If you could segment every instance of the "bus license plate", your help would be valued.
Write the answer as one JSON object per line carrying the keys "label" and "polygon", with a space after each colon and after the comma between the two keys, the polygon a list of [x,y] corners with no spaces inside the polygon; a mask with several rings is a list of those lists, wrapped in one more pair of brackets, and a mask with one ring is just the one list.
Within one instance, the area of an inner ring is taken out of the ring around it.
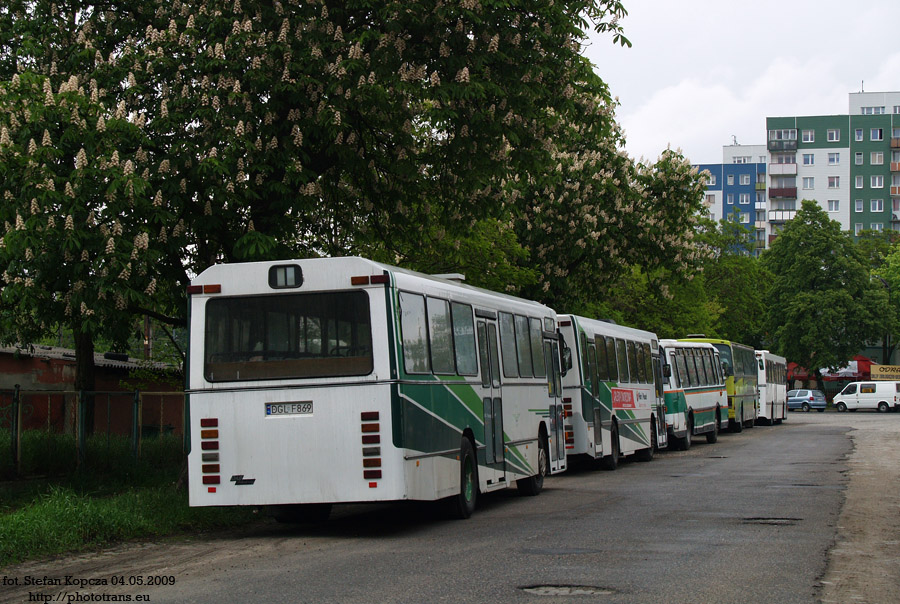
{"label": "bus license plate", "polygon": [[266,416],[309,415],[313,414],[313,401],[303,401],[301,402],[269,403],[265,403],[265,412]]}

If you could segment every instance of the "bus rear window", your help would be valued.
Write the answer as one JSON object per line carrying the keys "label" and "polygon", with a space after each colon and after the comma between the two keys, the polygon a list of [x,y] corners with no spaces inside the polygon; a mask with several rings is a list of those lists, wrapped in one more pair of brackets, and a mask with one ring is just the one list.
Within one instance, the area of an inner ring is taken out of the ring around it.
{"label": "bus rear window", "polygon": [[204,375],[211,382],[367,375],[373,370],[372,340],[368,297],[365,292],[355,291],[212,299],[206,304]]}

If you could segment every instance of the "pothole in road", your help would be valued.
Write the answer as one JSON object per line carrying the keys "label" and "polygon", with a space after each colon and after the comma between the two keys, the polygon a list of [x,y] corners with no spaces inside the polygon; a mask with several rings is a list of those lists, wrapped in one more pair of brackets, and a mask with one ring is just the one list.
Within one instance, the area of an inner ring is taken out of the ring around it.
{"label": "pothole in road", "polygon": [[747,524],[769,525],[780,526],[791,526],[796,524],[801,520],[797,518],[761,517],[751,517],[742,519],[742,523]]}
{"label": "pothole in road", "polygon": [[536,585],[532,586],[519,587],[521,590],[532,595],[549,596],[585,596],[614,595],[616,592],[610,589],[596,586],[571,585]]}

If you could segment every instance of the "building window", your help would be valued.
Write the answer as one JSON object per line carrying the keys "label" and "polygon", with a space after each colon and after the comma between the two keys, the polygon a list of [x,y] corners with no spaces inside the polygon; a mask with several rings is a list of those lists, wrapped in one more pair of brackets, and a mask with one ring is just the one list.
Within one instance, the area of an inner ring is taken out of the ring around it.
{"label": "building window", "polygon": [[802,155],[802,159],[803,165],[807,166],[811,166],[815,164],[815,158],[814,154],[809,153],[811,154],[804,154]]}
{"label": "building window", "polygon": [[828,200],[827,202],[828,208],[828,212],[839,212],[839,208],[840,202],[839,200]]}
{"label": "building window", "polygon": [[750,214],[746,212],[741,212],[740,215],[740,222],[744,224],[748,224],[750,221]]}
{"label": "building window", "polygon": [[862,115],[881,115],[885,113],[885,106],[873,106],[871,107],[862,107],[861,110]]}
{"label": "building window", "polygon": [[870,131],[870,141],[883,141],[883,128],[872,128]]}
{"label": "building window", "polygon": [[797,140],[797,129],[781,129],[779,130],[768,130],[768,136],[769,140]]}
{"label": "building window", "polygon": [[814,130],[802,130],[802,142],[806,143],[810,143],[815,142]]}
{"label": "building window", "polygon": [[875,212],[883,212],[884,208],[883,199],[872,199],[870,202],[870,211],[874,213]]}
{"label": "building window", "polygon": [[739,203],[742,204],[749,204],[750,202],[750,194],[748,193],[741,193],[739,196]]}
{"label": "building window", "polygon": [[858,236],[860,233],[862,229],[862,223],[855,223],[854,228],[854,234]]}
{"label": "building window", "polygon": [[831,165],[839,165],[840,163],[840,153],[829,153],[828,156],[828,164]]}
{"label": "building window", "polygon": [[706,195],[706,204],[709,206],[715,205],[716,197],[714,194],[708,194],[710,195]]}
{"label": "building window", "polygon": [[870,180],[870,184],[871,188],[883,188],[884,184],[884,179],[883,175],[872,175]]}
{"label": "building window", "polygon": [[884,161],[884,152],[871,152],[870,161],[871,165],[883,165]]}
{"label": "building window", "polygon": [[861,175],[857,175],[855,178],[855,188],[858,189],[862,189],[864,186],[864,177]]}
{"label": "building window", "polygon": [[758,163],[764,164],[768,161],[767,160],[766,156],[762,155],[763,156],[759,156],[759,161]]}
{"label": "building window", "polygon": [[840,186],[840,176],[828,176],[828,189],[838,189]]}
{"label": "building window", "polygon": [[726,202],[728,204],[733,204],[734,202],[734,195],[730,193],[728,195],[727,193]]}
{"label": "building window", "polygon": [[863,212],[864,207],[864,203],[862,199],[856,199],[855,202],[855,212]]}
{"label": "building window", "polygon": [[893,113],[896,114],[900,114],[900,105],[895,105],[897,106],[893,106]]}
{"label": "building window", "polygon": [[827,129],[827,138],[828,142],[836,142],[840,141],[840,131],[837,129]]}
{"label": "building window", "polygon": [[892,138],[900,138],[900,128],[893,128],[892,131]]}
{"label": "building window", "polygon": [[772,163],[777,164],[796,164],[796,153],[790,153],[786,154],[772,154]]}
{"label": "building window", "polygon": [[751,176],[748,174],[744,174],[740,175],[740,184],[743,185],[750,185],[751,183]]}
{"label": "building window", "polygon": [[716,175],[710,173],[708,179],[708,186],[715,186],[716,184]]}
{"label": "building window", "polygon": [[859,142],[863,141],[864,139],[864,132],[862,128],[859,128],[855,129],[855,140]]}
{"label": "building window", "polygon": [[727,178],[727,184],[730,185],[734,185],[734,175],[728,175]]}
{"label": "building window", "polygon": [[747,164],[751,163],[752,159],[752,156],[735,156],[733,159],[733,163],[736,164]]}
{"label": "building window", "polygon": [[871,226],[871,230],[878,232],[883,231],[883,223],[872,223]]}
{"label": "building window", "polygon": [[802,177],[802,188],[806,190],[813,189],[815,188],[814,181],[814,177]]}
{"label": "building window", "polygon": [[855,165],[863,165],[864,159],[863,153],[862,152],[858,152],[856,153],[855,154]]}

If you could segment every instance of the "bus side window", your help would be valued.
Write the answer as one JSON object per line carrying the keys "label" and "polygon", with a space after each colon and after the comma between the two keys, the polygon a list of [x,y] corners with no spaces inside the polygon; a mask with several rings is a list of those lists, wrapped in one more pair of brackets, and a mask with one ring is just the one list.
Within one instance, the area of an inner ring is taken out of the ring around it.
{"label": "bus side window", "polygon": [[670,375],[672,383],[676,388],[681,388],[681,382],[679,368],[677,358],[676,350],[672,350],[670,353],[671,363],[670,362],[671,371],[671,375]]}
{"label": "bus side window", "polygon": [[653,356],[651,352],[650,345],[651,344],[645,343],[642,346],[644,356],[645,364],[645,374],[647,377],[647,383],[653,383],[656,381],[654,379]]}
{"label": "bus side window", "polygon": [[546,377],[546,368],[542,351],[542,329],[541,320],[536,318],[530,318],[530,333],[531,351],[535,377]]}
{"label": "bus side window", "polygon": [[619,383],[630,383],[632,380],[629,371],[626,342],[621,339],[616,339]]}
{"label": "bus side window", "polygon": [[519,315],[514,316],[518,369],[520,377],[533,377],[532,354],[530,349],[531,343],[529,332],[529,323],[526,317]]}
{"label": "bus side window", "polygon": [[627,341],[626,343],[627,347],[631,381],[638,383],[644,381],[642,373],[642,365],[638,361],[638,356],[636,347],[634,341]]}
{"label": "bus side window", "polygon": [[449,304],[446,300],[428,297],[427,304],[430,333],[431,354],[432,370],[438,374],[452,374],[456,373],[453,351],[453,343]]}
{"label": "bus side window", "polygon": [[592,342],[588,344],[587,352],[588,354],[588,366],[590,378],[590,382],[589,383],[591,392],[594,397],[598,396],[599,390],[599,382],[597,374],[597,370],[596,353],[594,343]]}
{"label": "bus side window", "polygon": [[453,302],[451,306],[453,325],[453,331],[454,351],[457,369],[459,375],[475,376],[478,372],[478,365],[476,355],[476,347],[472,309],[469,305]]}
{"label": "bus side window", "polygon": [[608,379],[614,382],[618,382],[618,375],[617,348],[615,338],[610,337],[606,339],[606,343],[608,360]]}
{"label": "bus side window", "polygon": [[404,367],[407,373],[429,373],[430,369],[425,308],[425,301],[423,296],[404,292],[399,292],[399,298],[401,313],[401,327],[403,342]]}
{"label": "bus side window", "polygon": [[477,326],[478,336],[478,345],[480,361],[481,381],[484,388],[491,388],[491,373],[486,330],[484,321],[479,321]]}
{"label": "bus side window", "polygon": [[604,381],[608,379],[608,359],[606,339],[598,334],[595,338],[596,347],[598,356],[597,361],[598,379]]}
{"label": "bus side window", "polygon": [[504,376],[512,378],[518,377],[517,355],[515,337],[515,331],[513,315],[507,313],[499,312],[499,324],[503,371]]}
{"label": "bus side window", "polygon": [[591,372],[589,366],[588,344],[586,335],[583,331],[580,335],[581,363],[582,383],[586,388],[591,389]]}

